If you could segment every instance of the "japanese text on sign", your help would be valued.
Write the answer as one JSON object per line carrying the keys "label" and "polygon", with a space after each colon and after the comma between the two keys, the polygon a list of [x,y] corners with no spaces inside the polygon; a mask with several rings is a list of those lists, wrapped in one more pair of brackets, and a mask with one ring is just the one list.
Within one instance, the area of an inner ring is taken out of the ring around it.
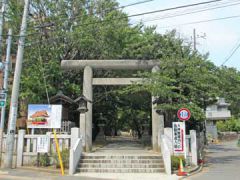
{"label": "japanese text on sign", "polygon": [[37,138],[37,152],[42,153],[47,153],[48,152],[48,148],[50,143],[48,142],[50,141],[49,136],[45,135],[47,136],[41,136]]}
{"label": "japanese text on sign", "polygon": [[175,154],[180,154],[184,153],[185,149],[184,147],[185,133],[185,126],[183,122],[173,122],[173,150]]}

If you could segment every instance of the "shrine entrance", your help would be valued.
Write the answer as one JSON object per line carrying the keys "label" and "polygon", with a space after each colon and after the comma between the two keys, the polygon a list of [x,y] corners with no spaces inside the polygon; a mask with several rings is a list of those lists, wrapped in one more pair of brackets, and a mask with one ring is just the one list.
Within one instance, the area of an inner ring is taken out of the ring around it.
{"label": "shrine entrance", "polygon": [[[80,114],[80,132],[83,137],[83,141],[84,149],[88,152],[92,151],[92,112],[93,92],[93,86],[106,85],[130,85],[133,83],[137,82],[141,83],[142,78],[93,78],[93,71],[102,70],[150,70],[154,72],[158,71],[160,65],[159,61],[147,60],[64,60],[60,63],[63,70],[77,70],[84,69],[83,78],[83,95],[89,100],[91,100],[87,104],[88,111],[84,114]],[[160,148],[158,144],[158,133],[163,134],[164,125],[164,121],[163,116],[158,114],[155,109],[157,105],[152,103],[152,137],[151,136],[152,142],[152,147],[153,151],[159,151]],[[152,102],[156,99],[153,95],[152,97]]]}

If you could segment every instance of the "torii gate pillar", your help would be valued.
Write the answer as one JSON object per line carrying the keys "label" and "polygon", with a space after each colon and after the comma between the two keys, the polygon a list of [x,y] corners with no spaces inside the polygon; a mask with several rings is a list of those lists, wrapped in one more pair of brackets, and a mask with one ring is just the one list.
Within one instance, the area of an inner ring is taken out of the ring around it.
{"label": "torii gate pillar", "polygon": [[83,125],[85,125],[85,133],[84,131],[85,137],[85,145],[84,150],[85,148],[86,152],[91,152],[92,148],[92,108],[93,94],[92,86],[93,72],[91,67],[90,66],[86,66],[84,69],[83,84],[83,94],[87,99],[91,101],[92,102],[87,102],[87,106],[88,110],[86,113],[85,118],[86,119],[82,120],[86,122],[81,123],[80,126]]}
{"label": "torii gate pillar", "polygon": [[[83,84],[83,95],[93,103],[93,90],[92,85],[129,85],[137,81],[142,80],[138,78],[93,78],[93,69],[116,70],[123,70],[121,69],[130,70],[141,70],[139,69],[148,70],[152,70],[152,72],[157,72],[159,69],[160,62],[155,60],[63,60],[61,63],[62,68],[66,70],[75,70],[84,69]],[[88,102],[87,105],[88,110],[85,115],[85,119],[83,115],[81,116],[80,125],[80,129],[84,139],[83,140],[84,150],[87,152],[91,152],[92,148],[92,103]],[[154,151],[159,151],[158,142],[158,137],[159,129],[161,134],[163,134],[164,121],[162,116],[159,116],[156,111],[156,105],[152,103],[152,145]],[[156,98],[152,96],[152,102]]]}

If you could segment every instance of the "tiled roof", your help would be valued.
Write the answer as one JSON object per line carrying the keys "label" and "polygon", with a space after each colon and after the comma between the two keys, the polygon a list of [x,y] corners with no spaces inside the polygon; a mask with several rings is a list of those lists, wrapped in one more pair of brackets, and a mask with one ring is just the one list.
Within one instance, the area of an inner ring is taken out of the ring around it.
{"label": "tiled roof", "polygon": [[43,111],[36,111],[31,117],[31,118],[42,117],[49,117],[49,116],[46,110],[41,110]]}

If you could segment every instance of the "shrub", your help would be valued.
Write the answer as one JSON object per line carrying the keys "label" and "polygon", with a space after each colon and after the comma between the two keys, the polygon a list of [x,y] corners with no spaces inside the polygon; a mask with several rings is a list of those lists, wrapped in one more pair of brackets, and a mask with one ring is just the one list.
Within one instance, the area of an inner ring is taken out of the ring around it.
{"label": "shrub", "polygon": [[[63,163],[64,168],[68,168],[69,166],[69,149],[63,149],[61,152],[62,163]],[[53,157],[54,163],[58,169],[60,166],[60,165],[57,152],[55,152],[54,154],[53,152]]]}
{"label": "shrub", "polygon": [[178,170],[180,162],[180,157],[183,161],[183,166],[185,166],[185,162],[186,164],[184,157],[185,156],[173,156],[175,155],[171,156],[171,162],[172,170]]}
{"label": "shrub", "polygon": [[217,123],[217,127],[218,131],[223,132],[232,131],[239,132],[240,130],[240,119],[232,118],[231,119],[223,121],[218,121]]}
{"label": "shrub", "polygon": [[237,146],[240,147],[240,139],[238,139]]}
{"label": "shrub", "polygon": [[39,164],[40,166],[44,166],[45,167],[50,165],[50,159],[47,153],[43,154],[39,154],[39,160],[38,158]]}

